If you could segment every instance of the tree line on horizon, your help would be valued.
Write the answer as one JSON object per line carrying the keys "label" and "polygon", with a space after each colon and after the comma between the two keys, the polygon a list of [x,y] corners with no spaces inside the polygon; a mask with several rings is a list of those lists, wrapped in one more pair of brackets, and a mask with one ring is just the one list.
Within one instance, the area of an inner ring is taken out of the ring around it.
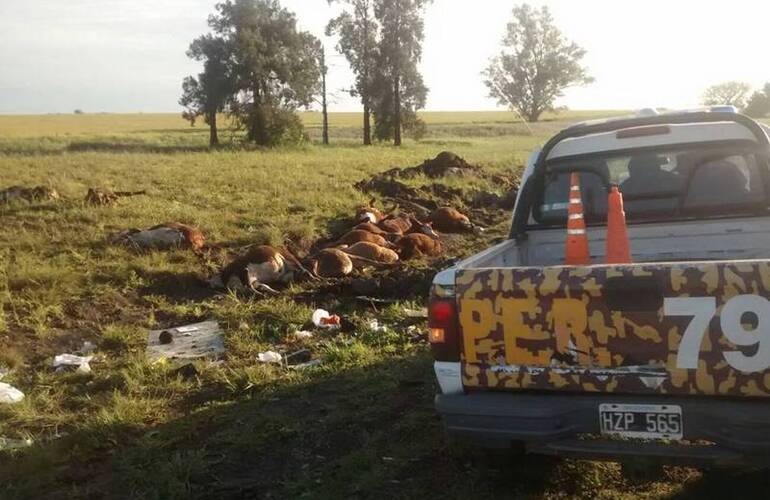
{"label": "tree line on horizon", "polygon": [[[226,0],[216,5],[208,21],[210,32],[194,39],[187,53],[189,57],[204,64],[202,73],[184,78],[180,103],[185,109],[183,116],[193,124],[200,116],[210,126],[210,146],[219,145],[217,114],[226,113],[244,134],[244,140],[260,147],[302,142],[306,137],[297,110],[320,101],[324,114],[324,143],[328,143],[326,112],[326,56],[321,41],[310,33],[298,29],[296,15],[282,7],[278,0]],[[425,133],[425,124],[418,118],[417,111],[424,108],[428,92],[418,67],[422,54],[425,8],[433,0],[325,0],[330,4],[342,4],[343,11],[327,23],[325,35],[337,37],[336,50],[347,59],[354,77],[348,92],[362,103],[362,139],[364,145],[391,140],[399,147],[404,132],[418,139]],[[593,82],[581,63],[586,51],[566,39],[555,25],[547,7],[535,8],[522,4],[513,8],[513,19],[508,23],[500,54],[492,59],[483,76],[490,96],[519,113],[526,121],[537,121],[543,113],[553,109],[554,102],[567,87]]]}
{"label": "tree line on horizon", "polygon": [[755,118],[763,118],[770,115],[770,82],[766,83],[763,88],[756,90],[752,93],[752,86],[746,82],[736,81],[728,81],[708,87],[705,92],[702,99],[702,103],[707,106],[724,105],[734,106],[750,117]]}

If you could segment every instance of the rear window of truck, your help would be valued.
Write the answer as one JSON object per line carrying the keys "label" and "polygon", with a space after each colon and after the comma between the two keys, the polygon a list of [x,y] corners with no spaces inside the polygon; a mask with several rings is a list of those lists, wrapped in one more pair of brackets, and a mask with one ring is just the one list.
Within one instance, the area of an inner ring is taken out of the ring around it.
{"label": "rear window of truck", "polygon": [[737,149],[705,149],[701,147],[668,151],[647,151],[561,162],[549,166],[537,190],[537,197],[533,213],[534,223],[544,225],[566,225],[571,172],[579,172],[585,217],[588,223],[604,223],[606,218],[609,185],[617,185],[622,191],[627,219],[634,221],[737,215],[766,210],[768,204],[765,179],[769,178],[767,160],[754,152]]}

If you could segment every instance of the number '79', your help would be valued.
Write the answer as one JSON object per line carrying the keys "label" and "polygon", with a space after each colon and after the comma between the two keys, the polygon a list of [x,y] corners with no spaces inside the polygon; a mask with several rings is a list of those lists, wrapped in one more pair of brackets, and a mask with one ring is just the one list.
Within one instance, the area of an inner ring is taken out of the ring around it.
{"label": "number '79'", "polygon": [[[720,324],[723,335],[734,345],[744,347],[757,345],[756,354],[749,356],[740,351],[724,351],[724,358],[731,367],[742,372],[759,372],[770,368],[770,301],[763,297],[755,295],[740,295],[732,298],[723,306],[720,316]],[[716,315],[717,307],[715,297],[683,297],[681,298],[666,298],[664,302],[664,312],[666,316],[691,316],[692,318],[682,337],[677,356],[677,369],[697,369],[702,341],[712,319]],[[742,319],[747,312],[756,316],[756,324],[750,329],[745,328]]]}

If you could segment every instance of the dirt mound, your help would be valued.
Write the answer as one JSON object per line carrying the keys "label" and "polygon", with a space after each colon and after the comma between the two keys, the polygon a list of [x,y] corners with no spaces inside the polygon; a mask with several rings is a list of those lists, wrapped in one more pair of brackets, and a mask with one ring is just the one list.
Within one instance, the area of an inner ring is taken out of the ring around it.
{"label": "dirt mound", "polygon": [[[364,193],[378,195],[421,217],[441,206],[451,206],[462,208],[511,210],[518,192],[519,179],[514,175],[489,174],[480,167],[468,164],[465,160],[453,153],[445,151],[418,166],[405,168],[394,168],[358,182],[354,186]],[[455,176],[473,177],[488,180],[492,185],[503,188],[503,194],[487,191],[467,190],[437,182],[417,187],[408,185],[399,179],[412,179],[418,176],[423,176],[433,179]]]}
{"label": "dirt mound", "polygon": [[451,152],[445,151],[440,153],[433,159],[426,160],[420,165],[403,169],[397,168],[387,171],[384,175],[409,179],[422,175],[431,178],[437,178],[451,176],[475,176],[482,175],[482,168],[477,166],[471,165],[462,158]]}

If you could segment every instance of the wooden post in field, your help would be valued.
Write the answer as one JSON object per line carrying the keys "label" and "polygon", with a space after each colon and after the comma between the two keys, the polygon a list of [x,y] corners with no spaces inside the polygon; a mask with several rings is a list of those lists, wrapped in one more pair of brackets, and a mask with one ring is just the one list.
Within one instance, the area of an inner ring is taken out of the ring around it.
{"label": "wooden post in field", "polygon": [[327,100],[327,94],[326,79],[328,68],[325,63],[325,48],[322,47],[321,58],[322,86],[322,103],[323,125],[322,140],[324,145],[329,145],[328,119]]}

